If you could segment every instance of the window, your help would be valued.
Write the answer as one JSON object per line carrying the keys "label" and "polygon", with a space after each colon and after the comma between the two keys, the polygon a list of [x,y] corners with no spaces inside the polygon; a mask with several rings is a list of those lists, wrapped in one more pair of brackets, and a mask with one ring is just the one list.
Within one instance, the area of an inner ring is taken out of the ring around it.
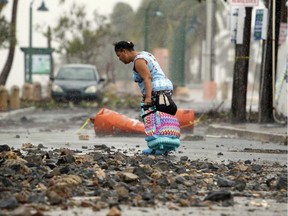
{"label": "window", "polygon": [[94,80],[96,79],[95,75],[95,71],[93,69],[89,68],[61,68],[57,76],[57,79],[77,80]]}

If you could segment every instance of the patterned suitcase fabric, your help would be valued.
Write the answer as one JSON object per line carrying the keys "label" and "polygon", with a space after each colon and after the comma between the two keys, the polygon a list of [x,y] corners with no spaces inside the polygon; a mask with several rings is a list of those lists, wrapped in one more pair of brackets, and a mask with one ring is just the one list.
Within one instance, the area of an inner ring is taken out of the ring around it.
{"label": "patterned suitcase fabric", "polygon": [[177,149],[180,145],[180,139],[179,141],[180,133],[180,125],[176,117],[172,115],[166,113],[155,111],[151,108],[148,110],[142,110],[142,116],[144,123],[146,136],[146,140],[149,148],[157,150],[172,151]]}

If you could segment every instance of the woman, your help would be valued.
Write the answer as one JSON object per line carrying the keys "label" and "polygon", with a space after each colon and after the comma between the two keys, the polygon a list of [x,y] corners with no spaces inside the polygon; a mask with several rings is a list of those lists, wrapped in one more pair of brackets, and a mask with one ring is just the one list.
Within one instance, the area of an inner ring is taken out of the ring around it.
{"label": "woman", "polygon": [[[175,104],[172,99],[172,95],[173,87],[172,83],[165,75],[159,64],[156,59],[151,53],[144,51],[138,52],[134,50],[134,44],[129,41],[121,41],[114,44],[114,48],[115,52],[119,59],[121,61],[125,64],[133,63],[133,78],[135,82],[137,82],[141,92],[143,96],[143,103],[146,108],[152,106],[156,107],[157,111],[166,112],[170,114],[175,115],[177,108]],[[166,118],[170,118],[178,122],[175,124],[180,124],[174,116],[167,116],[166,114]],[[145,153],[152,153],[149,148]],[[164,106],[164,111],[160,108]],[[178,126],[173,125],[174,129]],[[178,140],[177,143],[178,146]],[[152,152],[155,153],[155,151]]]}
{"label": "woman", "polygon": [[127,41],[121,41],[114,44],[115,48],[116,55],[118,56],[119,60],[126,64],[133,63],[133,75],[134,81],[138,83],[140,89],[143,96],[143,101],[145,105],[149,106],[156,102],[156,96],[159,91],[165,91],[165,93],[171,96],[172,95],[173,87],[172,82],[166,77],[159,64],[155,58],[152,54],[144,51],[140,52],[135,51],[133,42]]}

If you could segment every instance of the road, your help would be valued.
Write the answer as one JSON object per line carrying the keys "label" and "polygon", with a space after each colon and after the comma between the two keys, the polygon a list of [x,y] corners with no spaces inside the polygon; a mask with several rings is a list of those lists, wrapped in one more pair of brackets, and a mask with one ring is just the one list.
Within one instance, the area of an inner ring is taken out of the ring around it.
{"label": "road", "polygon": [[[0,125],[1,129],[0,134],[1,143],[10,145],[16,148],[20,148],[23,143],[31,143],[35,145],[42,144],[49,148],[53,148],[68,147],[76,150],[89,151],[94,145],[101,144],[105,144],[110,147],[112,146],[123,151],[134,149],[136,152],[140,152],[147,147],[144,137],[138,135],[134,136],[108,136],[102,137],[95,134],[92,123],[90,123],[84,129],[80,130],[81,127],[87,119],[96,115],[99,109],[95,109],[71,108],[73,109],[41,110],[31,110],[30,112],[20,113],[7,119],[1,120]],[[225,137],[204,136],[208,127],[196,125],[193,132],[184,132],[181,136],[181,146],[172,154],[179,158],[184,155],[188,156],[192,160],[209,160],[219,162],[229,161],[248,160],[256,161],[259,163],[278,163],[282,165],[287,165],[287,146],[275,143],[264,143],[259,141],[255,141]],[[138,118],[138,111],[130,110],[123,110],[119,112],[132,118]],[[89,140],[79,140],[79,134],[89,135]],[[252,149],[263,151],[250,151]],[[270,151],[273,149],[274,153]]]}
{"label": "road", "polygon": [[[0,145],[6,144],[16,149],[20,148],[24,143],[30,143],[36,146],[41,144],[48,149],[63,148],[67,148],[75,150],[79,152],[86,153],[93,151],[94,146],[103,144],[117,151],[121,151],[128,155],[139,153],[147,147],[144,137],[140,135],[134,136],[97,136],[94,131],[92,123],[84,129],[79,129],[88,118],[95,116],[99,109],[95,108],[86,109],[82,108],[73,107],[68,109],[38,110],[33,109],[28,112],[16,114],[0,121]],[[219,163],[225,163],[241,161],[250,161],[259,164],[278,164],[287,167],[287,146],[273,143],[265,143],[240,139],[233,139],[226,137],[209,137],[205,136],[206,126],[195,126],[193,133],[184,132],[181,136],[181,146],[174,152],[168,156],[177,161],[183,156],[188,156],[189,160],[196,161],[209,161]],[[140,208],[129,208],[123,205],[122,210],[124,215],[156,215],[171,214],[172,210],[174,215],[187,215],[191,214],[200,215],[242,215],[244,210],[249,215],[286,215],[287,211],[287,206],[272,199],[252,198],[235,197],[236,205],[227,207],[215,206],[208,208],[184,208],[173,210],[162,207],[152,210]],[[86,209],[75,209],[68,214],[70,215],[82,214],[93,215],[93,211]],[[137,118],[138,114],[137,111],[129,110],[121,110],[120,112],[132,118]],[[63,210],[57,209],[46,214],[52,216],[59,215],[63,215]],[[107,210],[100,210],[97,215],[107,215]],[[90,138],[86,140],[78,139],[80,135],[85,135]]]}

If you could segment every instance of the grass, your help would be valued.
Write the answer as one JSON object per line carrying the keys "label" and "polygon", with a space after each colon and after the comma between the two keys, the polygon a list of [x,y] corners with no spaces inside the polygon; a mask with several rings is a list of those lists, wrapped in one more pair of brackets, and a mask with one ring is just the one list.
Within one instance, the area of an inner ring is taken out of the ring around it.
{"label": "grass", "polygon": [[121,94],[106,93],[105,95],[104,93],[102,100],[98,102],[94,101],[90,101],[72,102],[57,102],[52,99],[48,98],[43,99],[39,101],[35,101],[21,100],[21,108],[25,108],[33,106],[39,109],[50,109],[67,108],[75,106],[83,108],[99,108],[106,107],[112,109],[122,108],[135,109],[139,109],[139,106],[141,99],[140,97],[135,95],[129,94]]}

